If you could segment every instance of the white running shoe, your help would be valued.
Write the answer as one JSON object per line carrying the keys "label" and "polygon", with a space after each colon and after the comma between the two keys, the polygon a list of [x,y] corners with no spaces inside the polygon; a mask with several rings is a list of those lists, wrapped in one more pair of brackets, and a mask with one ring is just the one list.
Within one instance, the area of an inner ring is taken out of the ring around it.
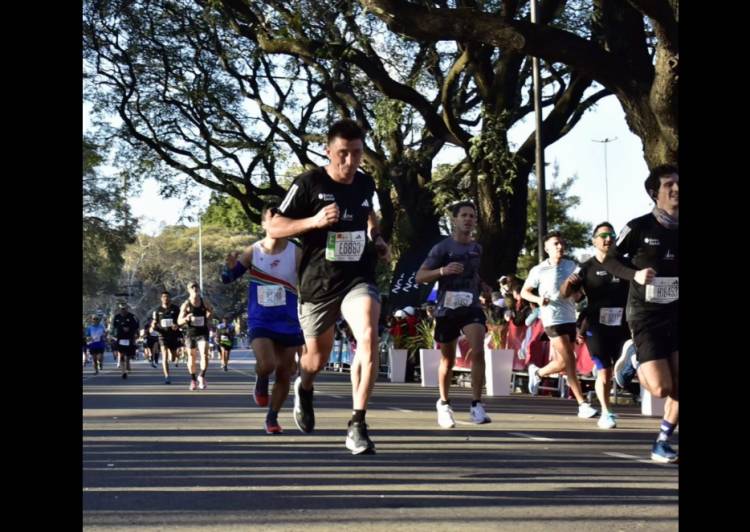
{"label": "white running shoe", "polygon": [[541,382],[541,378],[536,373],[539,368],[533,364],[529,364],[528,369],[528,390],[531,395],[538,395],[539,390],[539,386]]}
{"label": "white running shoe", "polygon": [[478,402],[476,406],[470,407],[470,419],[472,423],[479,424],[490,423],[491,419],[487,415],[482,402]]}
{"label": "white running shoe", "polygon": [[598,410],[594,409],[588,402],[584,402],[579,405],[578,412],[578,417],[583,418],[590,418],[595,416],[598,414]]}
{"label": "white running shoe", "polygon": [[602,414],[597,423],[597,427],[604,429],[611,429],[616,427],[616,422],[615,415],[611,412],[606,414]]}
{"label": "white running shoe", "polygon": [[198,388],[202,390],[207,388],[206,380],[205,379],[203,376],[198,376]]}
{"label": "white running shoe", "polygon": [[436,406],[438,417],[438,424],[443,428],[452,428],[455,426],[455,422],[452,407],[448,404],[442,405],[440,399],[436,402]]}

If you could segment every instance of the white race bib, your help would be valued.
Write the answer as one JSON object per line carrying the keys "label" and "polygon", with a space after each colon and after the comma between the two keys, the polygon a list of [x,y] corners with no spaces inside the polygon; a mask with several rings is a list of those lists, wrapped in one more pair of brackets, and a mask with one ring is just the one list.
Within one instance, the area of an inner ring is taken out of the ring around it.
{"label": "white race bib", "polygon": [[172,326],[173,324],[173,320],[171,319],[163,319],[161,320],[160,321],[160,326],[163,328],[168,328]]}
{"label": "white race bib", "polygon": [[610,326],[620,326],[622,323],[623,309],[621,306],[616,308],[601,308],[600,311],[599,320],[600,324]]}
{"label": "white race bib", "polygon": [[119,345],[124,346],[129,346],[130,344],[130,340],[128,339],[119,339],[118,342]]}
{"label": "white race bib", "polygon": [[365,235],[365,231],[355,231],[351,232],[328,232],[325,258],[329,261],[355,262],[360,259],[364,250],[366,240]]}
{"label": "white race bib", "polygon": [[203,316],[193,316],[191,322],[192,326],[195,327],[200,327],[204,326],[205,321],[205,317]]}
{"label": "white race bib", "polygon": [[228,341],[229,339],[230,338],[226,335],[221,335],[221,341]]}
{"label": "white race bib", "polygon": [[463,292],[447,291],[445,297],[444,303],[444,307],[450,309],[455,309],[459,307],[465,307],[471,305],[473,298],[473,294],[469,292]]}
{"label": "white race bib", "polygon": [[670,303],[679,299],[679,282],[678,277],[655,277],[652,284],[646,285],[646,289],[645,294],[647,302],[662,304]]}
{"label": "white race bib", "polygon": [[284,287],[276,285],[258,285],[257,298],[260,305],[266,307],[274,307],[286,305],[286,295]]}

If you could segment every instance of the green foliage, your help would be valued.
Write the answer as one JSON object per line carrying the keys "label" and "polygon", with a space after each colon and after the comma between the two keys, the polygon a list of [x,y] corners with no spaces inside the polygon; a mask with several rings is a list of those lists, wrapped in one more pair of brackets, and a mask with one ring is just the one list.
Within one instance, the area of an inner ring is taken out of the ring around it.
{"label": "green foliage", "polygon": [[225,228],[237,233],[243,233],[254,235],[262,235],[263,231],[261,226],[252,222],[247,216],[238,200],[230,196],[219,194],[215,192],[211,194],[208,207],[201,217],[202,220],[205,225],[213,225]]}
{"label": "green foliage", "polygon": [[420,349],[432,349],[435,344],[434,336],[435,330],[435,321],[427,318],[419,321],[416,326],[416,330],[417,334],[414,336],[407,337],[404,343],[406,348],[410,350],[416,351]]}
{"label": "green foliage", "polygon": [[[551,181],[552,185],[547,191],[547,207],[548,231],[560,231],[567,244],[566,254],[571,255],[575,249],[588,247],[589,243],[589,236],[593,228],[589,223],[574,219],[567,213],[570,209],[580,203],[580,197],[570,194],[570,189],[577,178],[576,174],[559,183],[555,183],[559,173],[559,167],[555,164]],[[535,182],[530,181],[528,198],[527,227],[524,244],[524,248],[519,256],[517,267],[517,272],[520,277],[525,278],[532,267],[540,262],[537,251],[538,241],[537,221],[538,215],[537,188]]]}
{"label": "green foliage", "polygon": [[104,160],[100,147],[88,138],[84,138],[82,149],[83,174],[82,179],[83,204],[82,221],[82,239],[83,269],[82,273],[83,295],[87,297],[94,297],[114,288],[123,263],[122,254],[128,242],[132,242],[137,226],[136,222],[131,216],[126,197],[127,187],[116,177],[104,177],[97,170]]}
{"label": "green foliage", "polygon": [[497,113],[490,112],[484,107],[482,113],[483,126],[480,133],[471,138],[469,154],[475,165],[479,170],[478,179],[492,179],[494,186],[493,188],[496,194],[512,194],[512,181],[517,177],[518,171],[514,155],[508,144],[508,123],[510,119],[510,113],[507,109]]}

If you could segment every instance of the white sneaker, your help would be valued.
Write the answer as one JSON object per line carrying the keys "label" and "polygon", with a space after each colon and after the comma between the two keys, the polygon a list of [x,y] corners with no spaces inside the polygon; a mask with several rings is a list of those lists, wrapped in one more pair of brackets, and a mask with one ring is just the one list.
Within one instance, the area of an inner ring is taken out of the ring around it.
{"label": "white sneaker", "polygon": [[206,386],[205,378],[201,376],[198,376],[198,388],[202,390],[205,389],[206,389],[207,385]]}
{"label": "white sneaker", "polygon": [[595,416],[598,414],[598,410],[594,409],[588,402],[584,402],[579,405],[578,412],[578,417],[583,418],[590,418]]}
{"label": "white sneaker", "polygon": [[616,422],[614,414],[610,412],[606,414],[602,414],[597,423],[597,427],[604,429],[611,429],[616,427]]}
{"label": "white sneaker", "polygon": [[528,390],[531,395],[538,395],[539,390],[539,386],[541,382],[541,378],[536,373],[539,368],[533,364],[529,364],[528,369]]}
{"label": "white sneaker", "polygon": [[478,424],[482,424],[491,422],[491,419],[487,415],[482,402],[478,402],[476,406],[470,407],[470,419],[472,423]]}
{"label": "white sneaker", "polygon": [[455,426],[455,422],[452,407],[448,404],[442,405],[440,399],[436,402],[436,406],[438,417],[438,424],[443,428],[452,428]]}

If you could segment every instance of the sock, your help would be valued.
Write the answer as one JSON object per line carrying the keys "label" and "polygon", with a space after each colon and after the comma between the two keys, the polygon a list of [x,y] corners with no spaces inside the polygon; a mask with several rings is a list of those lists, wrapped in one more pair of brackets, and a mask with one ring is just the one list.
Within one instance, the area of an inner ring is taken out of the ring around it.
{"label": "sock", "polygon": [[269,409],[267,413],[266,420],[270,422],[277,422],[278,412],[273,410],[269,406]]}
{"label": "sock", "polygon": [[448,405],[450,404],[450,400],[442,400],[441,398],[440,403],[442,405]]}
{"label": "sock", "polygon": [[353,410],[352,417],[352,422],[364,423],[365,419],[366,410],[362,409],[364,410]]}
{"label": "sock", "polygon": [[661,422],[659,434],[656,441],[667,441],[672,434],[676,426],[672,424],[665,419],[664,418]]}
{"label": "sock", "polygon": [[205,377],[205,373],[206,375],[207,368],[202,370],[201,371],[200,376],[203,377]]}
{"label": "sock", "polygon": [[195,373],[191,373],[191,380],[195,381],[197,380],[196,375]]}
{"label": "sock", "polygon": [[472,400],[471,406],[474,407],[476,407],[478,403],[482,402],[479,400]]}

